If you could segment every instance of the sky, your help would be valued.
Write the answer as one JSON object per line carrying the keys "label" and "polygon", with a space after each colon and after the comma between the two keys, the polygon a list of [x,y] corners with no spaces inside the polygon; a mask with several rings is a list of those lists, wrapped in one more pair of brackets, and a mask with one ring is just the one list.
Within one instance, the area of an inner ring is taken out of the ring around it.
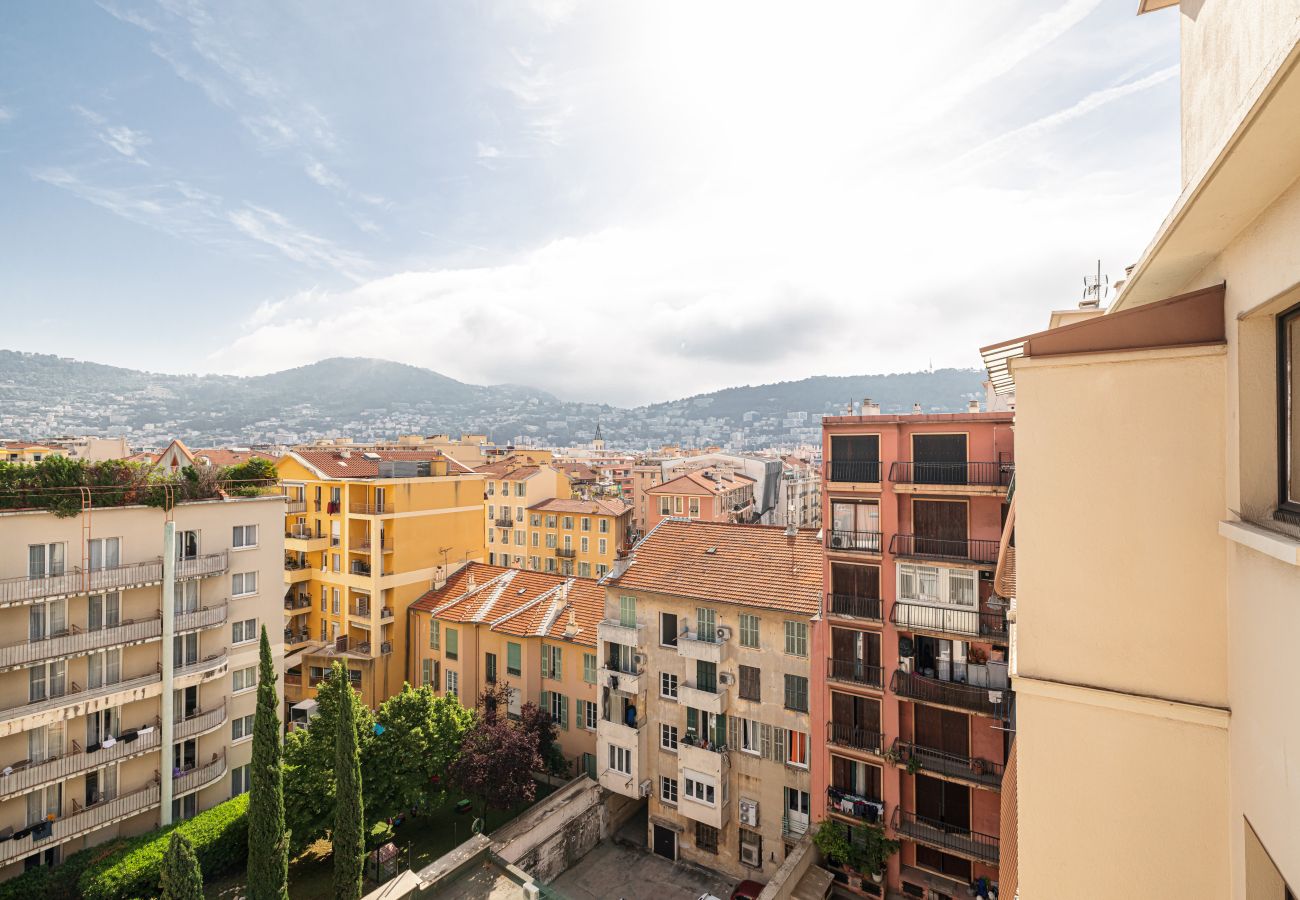
{"label": "sky", "polygon": [[153,371],[261,374],[335,356],[372,356],[424,366],[466,382],[531,384],[565,398],[632,405],[750,383],[979,364],[978,346],[1045,327],[1049,310],[1076,305],[1097,259],[1113,279],[1138,258],[1179,192],[1177,10],[1136,17],[1136,0],[934,0],[926,3],[553,0],[352,3],[172,0],[0,4],[0,348],[48,353]]}

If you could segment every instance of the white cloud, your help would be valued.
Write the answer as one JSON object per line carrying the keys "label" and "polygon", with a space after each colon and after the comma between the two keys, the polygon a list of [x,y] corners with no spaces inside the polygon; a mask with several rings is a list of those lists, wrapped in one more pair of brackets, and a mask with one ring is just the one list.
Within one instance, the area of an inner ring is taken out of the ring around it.
{"label": "white cloud", "polygon": [[103,143],[125,158],[137,163],[148,165],[147,161],[140,156],[140,150],[151,143],[150,137],[142,131],[133,129],[124,125],[113,125],[101,114],[79,105],[74,105],[73,110],[95,127],[96,137]]}
{"label": "white cloud", "polygon": [[226,217],[237,230],[249,238],[274,248],[291,260],[314,267],[331,269],[351,280],[358,281],[369,267],[367,261],[359,255],[343,249],[326,239],[297,228],[282,215],[270,209],[249,204],[242,209],[229,212]]}
{"label": "white cloud", "polygon": [[0,106],[0,124],[4,124],[10,122],[14,118],[15,114],[13,110],[6,107]]}

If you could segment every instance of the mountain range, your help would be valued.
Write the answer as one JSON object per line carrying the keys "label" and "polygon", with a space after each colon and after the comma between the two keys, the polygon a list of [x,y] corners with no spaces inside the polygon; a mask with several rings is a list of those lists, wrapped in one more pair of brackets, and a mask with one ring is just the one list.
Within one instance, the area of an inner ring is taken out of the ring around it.
{"label": "mountain range", "polygon": [[65,434],[124,434],[132,446],[156,447],[177,436],[195,445],[290,443],[337,435],[363,441],[409,433],[485,433],[499,443],[524,441],[561,446],[590,441],[597,423],[609,447],[641,449],[679,443],[689,446],[721,445],[743,450],[818,442],[821,415],[842,412],[848,402],[870,396],[886,413],[908,411],[916,402],[929,413],[965,410],[967,400],[982,396],[983,372],[970,368],[881,375],[821,376],[772,384],[736,387],[634,408],[562,400],[545,391],[522,385],[472,385],[417,366],[370,358],[335,358],[262,376],[182,375],[155,373],[39,354],[0,350],[0,436],[29,439]]}

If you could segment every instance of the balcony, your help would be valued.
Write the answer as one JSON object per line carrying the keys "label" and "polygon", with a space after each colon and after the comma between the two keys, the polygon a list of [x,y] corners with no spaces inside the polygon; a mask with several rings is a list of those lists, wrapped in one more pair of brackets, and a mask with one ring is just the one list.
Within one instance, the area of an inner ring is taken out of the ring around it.
{"label": "balcony", "polygon": [[679,635],[677,641],[677,651],[679,656],[683,658],[715,663],[719,663],[722,659],[723,633],[722,629],[716,629],[712,636],[706,635],[701,636],[698,632],[685,632]]}
{"label": "balcony", "polygon": [[392,553],[394,549],[393,539],[389,538],[384,540],[382,544],[367,537],[364,539],[350,546],[350,552],[357,553],[369,553],[377,549],[382,553]]}
{"label": "balcony", "polygon": [[228,669],[228,661],[226,650],[222,650],[202,660],[175,667],[173,677],[174,687],[181,688],[207,682],[226,673]]}
{"label": "balcony", "polygon": [[221,753],[216,755],[212,761],[203,766],[186,770],[176,770],[173,774],[173,796],[178,797],[201,789],[216,782],[224,776],[227,770],[225,755]]}
{"label": "balcony", "polygon": [[984,788],[1000,789],[1004,768],[1003,764],[984,759],[956,755],[901,740],[895,740],[892,748],[902,766],[914,760],[920,771]]}
{"label": "balcony", "polygon": [[361,502],[354,502],[350,504],[349,510],[352,515],[384,515],[394,513],[393,503],[386,501],[381,503],[377,503],[372,501],[363,501]]}
{"label": "balcony", "polygon": [[292,617],[306,614],[310,612],[312,605],[312,598],[308,595],[304,594],[300,594],[295,597],[289,597],[284,600],[284,608],[287,616]]}
{"label": "balcony", "polygon": [[992,641],[1006,641],[1008,637],[1007,621],[1005,611],[982,611],[972,608],[929,605],[899,600],[892,606],[890,621],[901,629],[926,632],[942,635],[956,635],[966,638],[974,637]]}
{"label": "balcony", "polygon": [[607,665],[599,670],[599,681],[601,685],[608,685],[610,689],[630,694],[642,694],[646,686],[643,682],[644,676],[643,670],[634,672],[628,672],[614,666]]}
{"label": "balcony", "polygon": [[[125,590],[159,584],[162,580],[162,559],[158,557],[151,561],[126,564],[86,571],[77,566],[60,574],[34,578],[12,578],[0,580],[0,607],[25,604],[40,600],[94,593]],[[227,569],[227,554],[222,552],[177,561],[175,571],[176,579],[188,579],[218,574]]]}
{"label": "balcony", "polygon": [[0,648],[0,670],[16,668],[44,661],[85,654],[101,649],[140,643],[160,639],[162,630],[162,618],[158,616],[150,619],[92,631],[74,630],[64,634],[39,640],[25,641]]}
{"label": "balcony", "polygon": [[827,548],[832,550],[845,551],[853,551],[880,555],[882,551],[882,534],[877,531],[868,531],[850,530],[831,528],[827,533]]}
{"label": "balcony", "polygon": [[833,786],[827,786],[827,810],[838,815],[847,817],[864,823],[883,826],[885,805],[882,800],[875,799]]}
{"label": "balcony", "polygon": [[625,747],[638,746],[639,737],[646,723],[644,717],[636,722],[635,726],[611,720],[599,719],[597,723],[597,737]]}
{"label": "balcony", "polygon": [[[734,797],[723,801],[723,785],[725,778],[723,767],[723,752],[683,742],[678,744],[678,775],[679,787],[678,813],[690,819],[718,828],[724,828],[729,823],[731,807],[737,802]],[[685,789],[686,770],[698,773],[713,781],[715,787],[713,804],[697,800],[687,795]]]}
{"label": "balcony", "polygon": [[291,585],[310,581],[312,577],[313,569],[306,561],[289,560],[287,558],[284,565],[284,582]]}
{"label": "balcony", "polygon": [[999,864],[999,837],[971,831],[963,827],[923,817],[912,812],[896,808],[893,815],[892,826],[899,835],[940,850],[994,866]]}
{"label": "balcony", "polygon": [[555,548],[555,557],[561,559],[572,559],[576,558],[576,550],[572,548]]}
{"label": "balcony", "polygon": [[973,686],[926,677],[918,674],[896,670],[891,680],[891,691],[900,697],[934,705],[972,712],[997,718],[1006,718],[1006,694],[1004,690]]}
{"label": "balcony", "polygon": [[859,619],[883,623],[883,605],[881,599],[840,594],[827,594],[827,609],[830,615],[846,618]]}
{"label": "balcony", "polygon": [[296,631],[291,628],[285,628],[284,635],[285,650],[287,653],[311,642],[311,637],[308,629],[304,627]]}
{"label": "balcony", "polygon": [[155,672],[139,677],[82,690],[74,681],[71,691],[0,711],[0,736],[6,736],[102,709],[157,695],[161,692],[161,674]]}
{"label": "balcony", "polygon": [[308,552],[324,550],[330,545],[330,539],[327,534],[314,531],[311,527],[304,525],[294,525],[285,530],[285,549],[290,552]]}
{"label": "balcony", "polygon": [[41,827],[49,829],[48,833],[37,839],[28,828],[16,833],[23,835],[0,843],[0,865],[17,861],[49,847],[55,846],[157,807],[160,801],[160,785],[155,781],[139,789],[111,800],[101,801]]}
{"label": "balcony", "polygon": [[1015,468],[1013,462],[973,462],[969,461],[931,462],[897,461],[891,464],[889,478],[897,492],[1004,494],[1009,487]]}
{"label": "balcony", "polygon": [[881,691],[883,684],[883,667],[876,665],[871,665],[860,659],[842,659],[833,657],[827,659],[828,667],[828,678],[841,682]]}
{"label": "balcony", "polygon": [[174,627],[177,633],[181,633],[196,630],[217,627],[227,622],[229,605],[227,601],[218,605],[182,613],[176,615]]}
{"label": "balcony", "polygon": [[949,540],[908,534],[895,534],[890,541],[890,553],[897,557],[962,561],[984,565],[995,565],[998,557],[999,541],[982,539]]}
{"label": "balcony", "polygon": [[605,619],[597,623],[597,637],[598,641],[618,644],[635,648],[642,643],[641,637],[644,626],[637,624],[630,626],[623,625],[618,619]]}
{"label": "balcony", "polygon": [[874,461],[829,460],[824,463],[824,473],[828,482],[845,484],[865,484],[878,485],[881,480],[881,464],[878,460]]}
{"label": "balcony", "polygon": [[286,514],[306,513],[307,509],[307,502],[305,498],[290,498],[286,499]]}
{"label": "balcony", "polygon": [[210,732],[221,726],[226,721],[227,715],[226,707],[223,700],[221,706],[205,712],[198,710],[176,723],[174,730],[174,739],[178,741],[202,735]]}
{"label": "balcony", "polygon": [[174,576],[177,580],[186,580],[207,577],[223,573],[228,569],[227,553],[223,551],[218,553],[202,555],[177,560],[175,565]]}
{"label": "balcony", "polygon": [[94,769],[157,751],[160,743],[160,730],[155,726],[142,733],[136,731],[126,732],[108,749],[98,749],[92,753],[85,752],[76,741],[72,742],[72,751],[60,757],[33,764],[26,760],[11,765],[11,774],[0,778],[0,800],[24,794],[51,782],[64,780]]}
{"label": "balcony", "polygon": [[718,689],[712,691],[696,687],[686,681],[678,685],[678,700],[679,704],[715,714],[726,714],[728,695],[727,689],[719,685]]}
{"label": "balcony", "polygon": [[851,749],[879,756],[882,754],[883,734],[879,732],[868,730],[856,725],[832,722],[827,722],[827,740],[828,744]]}
{"label": "balcony", "polygon": [[504,516],[499,516],[494,519],[494,523],[495,527],[506,529],[510,529],[514,527],[515,523],[514,519],[508,515]]}

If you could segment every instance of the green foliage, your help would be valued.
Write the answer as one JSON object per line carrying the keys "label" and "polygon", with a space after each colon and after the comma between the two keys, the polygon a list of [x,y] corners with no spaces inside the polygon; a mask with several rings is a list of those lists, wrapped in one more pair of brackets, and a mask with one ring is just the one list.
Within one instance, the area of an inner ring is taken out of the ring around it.
{"label": "green foliage", "polygon": [[466,794],[479,798],[481,810],[484,816],[489,808],[508,809],[534,799],[537,785],[531,774],[542,766],[543,761],[538,751],[536,735],[518,724],[498,715],[491,718],[481,716],[465,736],[460,753],[449,768],[449,776],[453,784]]}
{"label": "green foliage", "polygon": [[170,835],[168,847],[163,860],[160,880],[161,900],[203,900],[203,875],[193,847],[187,838],[178,830],[173,830]]}
{"label": "green foliage", "polygon": [[336,732],[340,709],[344,701],[351,705],[357,740],[363,759],[367,755],[369,742],[373,736],[373,716],[354,691],[340,692],[339,687],[347,684],[346,676],[335,674],[344,670],[341,663],[337,663],[317,694],[318,710],[308,729],[289,732],[284,747],[284,789],[286,824],[290,833],[290,853],[295,856],[312,843],[325,836],[334,825],[335,773],[334,768]]}
{"label": "green foliage", "polygon": [[464,736],[474,722],[474,712],[462,706],[455,696],[438,696],[428,687],[415,688],[405,683],[402,691],[382,703],[374,720],[385,729],[382,734],[374,735],[364,744],[362,754],[366,808],[372,817],[385,817],[432,802],[441,789],[434,784],[435,776],[441,779],[446,775],[447,767],[457,754]]}
{"label": "green foliage", "polygon": [[[341,702],[336,728],[335,755],[336,797],[334,826],[332,837],[335,900],[360,900],[365,857],[365,821],[359,748],[354,719],[354,705],[345,701]],[[332,668],[332,687],[346,694],[354,692],[346,677],[346,667],[337,660]]]}
{"label": "green foliage", "polygon": [[77,896],[92,900],[121,900],[158,896],[164,860],[172,832],[179,832],[190,842],[202,870],[211,878],[244,866],[247,850],[247,817],[248,795],[240,795],[190,819],[166,828],[82,852],[106,851],[97,861],[85,866],[77,885]]}
{"label": "green foliage", "polygon": [[822,821],[813,836],[813,843],[826,859],[831,862],[851,866],[855,851],[849,840],[847,829],[834,820],[827,819]]}
{"label": "green foliage", "polygon": [[863,843],[859,852],[858,861],[860,865],[854,866],[871,874],[883,873],[889,858],[900,850],[900,845],[899,841],[888,839],[882,829],[877,827],[869,827],[863,830]]}
{"label": "green foliage", "polygon": [[225,468],[221,473],[222,480],[230,482],[229,493],[236,496],[256,496],[264,492],[268,484],[274,484],[279,478],[273,461],[260,458],[253,458],[243,463]]}
{"label": "green foliage", "polygon": [[856,830],[862,840],[850,841],[847,829],[839,823],[828,819],[822,822],[813,836],[813,843],[827,860],[860,872],[871,874],[883,872],[890,857],[899,851],[899,841],[888,839],[881,828],[868,826]]}
{"label": "green foliage", "polygon": [[286,833],[279,718],[274,667],[267,631],[264,624],[261,630],[259,680],[250,771],[250,794],[248,820],[248,900],[287,900],[288,854],[289,837]]}

